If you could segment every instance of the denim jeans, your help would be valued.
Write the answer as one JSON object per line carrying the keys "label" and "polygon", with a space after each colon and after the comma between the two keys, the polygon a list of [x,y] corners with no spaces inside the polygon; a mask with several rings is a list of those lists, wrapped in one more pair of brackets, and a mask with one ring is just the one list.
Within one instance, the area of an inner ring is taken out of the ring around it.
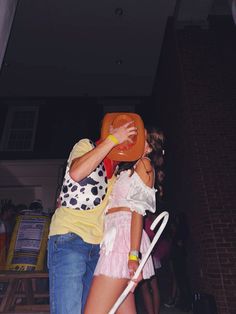
{"label": "denim jeans", "polygon": [[83,313],[83,310],[89,290],[94,270],[96,266],[99,255],[99,245],[90,244],[83,241],[83,239],[74,233],[66,233],[68,234],[51,236],[48,242],[48,260],[49,276],[50,298],[50,314],[79,314]]}

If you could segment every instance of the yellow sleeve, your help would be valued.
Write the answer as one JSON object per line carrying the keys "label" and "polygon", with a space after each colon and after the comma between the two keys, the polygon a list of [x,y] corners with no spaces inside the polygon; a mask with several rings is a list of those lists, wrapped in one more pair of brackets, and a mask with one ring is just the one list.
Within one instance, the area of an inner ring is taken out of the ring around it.
{"label": "yellow sleeve", "polygon": [[70,154],[68,161],[69,167],[74,158],[75,159],[82,156],[89,151],[93,149],[93,147],[89,139],[81,139],[80,141],[75,144]]}

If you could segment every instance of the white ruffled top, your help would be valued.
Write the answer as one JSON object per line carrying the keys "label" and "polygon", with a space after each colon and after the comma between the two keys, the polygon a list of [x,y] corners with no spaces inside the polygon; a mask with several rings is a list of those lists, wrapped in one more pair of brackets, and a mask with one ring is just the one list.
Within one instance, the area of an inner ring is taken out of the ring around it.
{"label": "white ruffled top", "polygon": [[157,190],[153,187],[150,187],[145,184],[135,170],[130,177],[131,171],[132,170],[122,171],[118,177],[115,183],[111,194],[109,200],[108,205],[106,211],[111,208],[120,207],[128,207],[131,211],[135,211],[140,214],[144,216],[148,210],[153,213],[156,211],[156,200],[155,195]]}

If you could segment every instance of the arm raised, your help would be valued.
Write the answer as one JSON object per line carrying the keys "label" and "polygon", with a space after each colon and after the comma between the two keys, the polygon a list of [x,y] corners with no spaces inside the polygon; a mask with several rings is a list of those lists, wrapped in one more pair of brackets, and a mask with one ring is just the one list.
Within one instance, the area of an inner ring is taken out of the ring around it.
{"label": "arm raised", "polygon": [[[71,177],[74,181],[79,182],[91,173],[102,161],[110,151],[113,147],[117,145],[108,137],[97,145],[96,147],[82,156],[74,159],[71,164],[69,173]],[[128,122],[120,127],[112,130],[112,134],[114,135],[117,140],[119,144],[127,140],[131,141],[130,137],[137,134],[137,128],[129,125],[133,122]]]}

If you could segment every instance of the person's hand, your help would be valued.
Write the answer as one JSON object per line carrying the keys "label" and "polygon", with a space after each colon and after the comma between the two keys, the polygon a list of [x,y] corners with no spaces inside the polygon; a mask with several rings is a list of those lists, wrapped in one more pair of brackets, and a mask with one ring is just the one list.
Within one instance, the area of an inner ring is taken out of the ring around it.
{"label": "person's hand", "polygon": [[112,134],[116,137],[120,144],[126,141],[133,143],[132,137],[137,135],[137,128],[133,125],[133,121],[129,121],[131,122],[128,122],[118,128],[114,128],[111,126],[109,130],[110,132],[110,134]]}
{"label": "person's hand", "polygon": [[139,265],[139,262],[137,261],[132,260],[128,260],[128,266],[130,277],[131,278],[133,277]]}
{"label": "person's hand", "polygon": [[139,265],[139,262],[137,261],[129,260],[128,263],[128,267],[131,280],[131,282],[132,280],[135,284],[131,290],[132,294],[133,293],[139,282],[143,279],[142,275],[142,271],[140,274],[137,279],[132,279],[132,278],[134,275]]}

